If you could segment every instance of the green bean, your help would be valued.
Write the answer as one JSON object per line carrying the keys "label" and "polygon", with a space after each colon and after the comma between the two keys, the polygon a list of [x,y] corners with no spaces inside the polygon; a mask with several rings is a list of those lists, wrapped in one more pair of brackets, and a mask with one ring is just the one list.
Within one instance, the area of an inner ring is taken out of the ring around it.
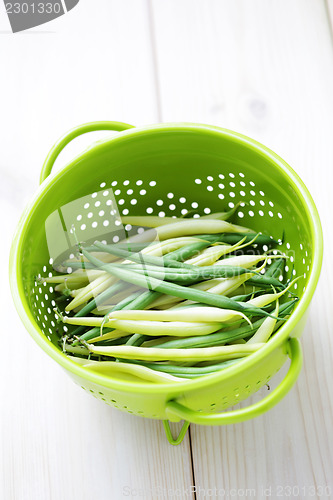
{"label": "green bean", "polygon": [[233,300],[240,302],[244,302],[248,300],[257,294],[260,294],[264,291],[260,289],[253,292],[253,291],[249,293],[245,294],[237,295],[230,297]]}
{"label": "green bean", "polygon": [[[97,342],[100,345],[108,344],[111,341],[118,341],[123,338],[124,337],[128,337],[130,334],[121,330],[117,330],[113,328],[111,328],[103,327],[103,331],[101,335],[101,328],[96,328],[95,336],[93,338],[89,338],[89,340],[84,340],[83,338],[82,342],[95,343]],[[115,343],[116,346],[118,342]]]}
{"label": "green bean", "polygon": [[133,310],[140,309],[144,309],[150,305],[153,301],[161,295],[161,294],[152,290],[144,290],[146,291],[137,292],[137,296],[132,295],[132,300],[127,301],[127,303],[124,301],[113,308],[109,313],[114,312],[120,310],[125,310],[129,309]]}
{"label": "green bean", "polygon": [[[110,309],[109,313],[112,312],[123,309],[138,309],[147,307],[152,301],[159,297],[160,293],[152,291],[139,292],[135,292]],[[100,327],[96,327],[83,334],[80,338],[80,340],[88,341],[99,335]],[[77,339],[72,345],[76,345],[80,342]],[[113,329],[109,330],[112,331]]]}
{"label": "green bean", "polygon": [[151,337],[150,336],[139,334],[133,334],[135,335],[131,335],[131,337],[127,340],[126,345],[139,346],[141,346],[145,341],[149,339],[150,341]]}
{"label": "green bean", "polygon": [[[72,345],[75,346],[79,345],[80,341],[88,341],[100,335],[100,328],[99,326],[90,329],[80,336],[79,337],[79,338],[74,341]],[[106,331],[111,331],[114,329],[106,329]],[[85,330],[85,327],[82,327],[83,330]]]}
{"label": "green bean", "polygon": [[244,239],[233,245],[226,244],[222,243],[212,246],[203,250],[196,256],[186,261],[186,263],[198,266],[207,266],[213,264],[224,256],[224,257],[249,245],[251,243],[244,243],[245,237]]}
{"label": "green bean", "polygon": [[[96,248],[104,248],[110,253],[121,256],[141,264],[139,268],[134,265],[127,265],[126,269],[133,269],[145,274],[147,270],[154,277],[158,279],[165,279],[168,281],[178,281],[186,283],[194,282],[201,279],[208,279],[212,277],[228,277],[238,275],[247,272],[245,268],[229,266],[229,264],[225,266],[221,265],[216,268],[209,266],[202,266],[199,268],[193,265],[181,263],[171,259],[169,260],[154,256],[145,256],[137,254],[132,254],[123,250],[116,249],[116,245],[104,245],[96,241]],[[158,274],[159,270],[156,266],[164,267],[165,265],[168,269],[163,269],[163,274]],[[182,278],[188,278],[188,280]],[[113,265],[117,264],[109,264]]]}
{"label": "green bean", "polygon": [[85,316],[86,315],[101,304],[106,300],[117,293],[125,289],[128,284],[123,282],[118,282],[113,285],[111,285],[108,289],[101,293],[82,308],[79,312],[75,314],[75,317]]}
{"label": "green bean", "polygon": [[284,288],[285,286],[284,284],[275,278],[270,276],[266,276],[266,274],[256,274],[247,280],[247,284],[257,286],[265,286],[270,287],[272,286],[276,288]]}
{"label": "green bean", "polygon": [[57,304],[60,304],[64,302],[68,302],[70,297],[71,296],[69,296],[65,294],[60,295],[62,296],[57,297],[54,299]]}
{"label": "green bean", "polygon": [[226,212],[217,212],[211,213],[207,215],[201,215],[200,218],[203,219],[210,219],[227,220],[232,217],[233,214],[237,211],[240,206],[244,206],[248,203],[241,201],[236,204],[235,204],[233,208]]}
{"label": "green bean", "polygon": [[[193,270],[194,266],[163,257],[154,256],[150,255],[134,253],[118,248],[117,245],[105,245],[97,241],[93,244],[99,249],[102,249],[106,252],[138,263],[146,267],[150,265],[164,267],[177,268]],[[193,245],[202,245],[201,241],[199,243],[190,244]]]}
{"label": "green bean", "polygon": [[[203,240],[203,241],[190,244],[176,250],[167,254],[165,258],[179,261],[183,261],[192,258],[194,258],[201,253],[200,252],[204,250],[208,247],[216,243],[224,243],[224,234],[218,235],[201,235],[196,237]],[[260,235],[254,235],[252,234],[250,239],[245,236],[237,241],[234,245],[239,245],[241,242],[247,245],[253,241],[257,240]],[[230,244],[230,248],[232,251],[232,247]]]}
{"label": "green bean", "polygon": [[[209,235],[212,237],[208,239],[200,242],[198,242],[189,244],[179,249],[169,253],[165,256],[165,260],[179,261],[183,261],[188,259],[198,254],[202,250],[219,241],[219,235]],[[199,235],[198,238],[202,238]]]}
{"label": "green bean", "polygon": [[258,233],[248,234],[226,234],[224,233],[220,235],[198,235],[197,238],[202,238],[204,242],[194,243],[186,246],[168,254],[164,257],[167,259],[174,259],[180,261],[186,260],[196,256],[203,250],[213,244],[219,242],[234,245],[238,244],[242,241],[248,245],[252,243],[260,245],[269,245],[274,246],[278,243],[269,237]]}
{"label": "green bean", "polygon": [[280,275],[281,277],[283,273],[283,268],[285,263],[285,259],[281,258],[279,259],[274,260],[265,272],[265,276],[279,279]]}
{"label": "green bean", "polygon": [[[106,345],[104,346],[110,345],[108,346],[117,345],[123,345],[133,336],[130,334],[128,335],[124,335],[123,337],[119,337],[115,339],[109,339],[100,341],[97,338],[99,345]],[[95,339],[92,339],[92,343],[94,343]]]}
{"label": "green bean", "polygon": [[234,277],[246,274],[250,272],[257,273],[254,270],[250,271],[246,268],[234,266],[224,266],[220,265],[218,266],[208,266],[196,267],[192,270],[182,269],[171,270],[167,269],[163,270],[159,270],[160,268],[153,269],[152,266],[140,268],[129,266],[113,266],[119,269],[125,269],[128,271],[132,271],[145,276],[149,276],[161,280],[184,283],[185,284],[189,284],[204,280],[219,278],[227,278]]}
{"label": "green bean", "polygon": [[[126,307],[136,299],[138,298],[138,294],[141,294],[138,291],[133,293],[111,308],[109,312],[116,311]],[[78,345],[78,344],[81,340],[88,341],[92,339],[97,336],[100,332],[100,327],[98,326],[88,331],[82,335],[80,336],[80,340],[74,340],[73,345]],[[74,318],[84,317],[82,315],[78,316],[79,315],[75,315]],[[109,330],[112,331],[113,329]]]}
{"label": "green bean", "polygon": [[119,269],[110,264],[106,264],[101,261],[82,249],[83,254],[92,262],[97,266],[115,276],[121,279],[145,288],[152,289],[159,292],[178,297],[204,303],[210,305],[227,309],[231,309],[247,313],[269,316],[269,313],[261,309],[241,303],[235,301],[225,296],[220,296],[199,290],[183,287],[174,283],[166,283],[150,277],[145,277],[135,272],[131,272],[124,269]]}
{"label": "green bean", "polygon": [[151,369],[179,376],[188,378],[192,378],[196,377],[210,374],[214,372],[228,367],[236,363],[241,361],[241,359],[235,359],[212,365],[199,367],[200,366],[183,366],[166,364],[156,363],[148,363],[131,360],[126,360],[126,362],[131,363],[139,364],[147,367]]}
{"label": "green bean", "polygon": [[[231,341],[252,336],[264,322],[265,318],[261,318],[252,324],[252,327],[248,324],[232,330],[226,331],[225,328],[223,330],[207,335],[190,338],[172,340],[159,344],[158,347],[163,348],[176,348],[199,347],[208,347],[230,342]],[[295,300],[293,300],[280,305],[280,310],[279,315],[284,319],[290,312],[295,304]]]}
{"label": "green bean", "polygon": [[71,331],[70,331],[66,334],[72,337],[78,335],[85,330],[85,327],[83,326],[79,326],[77,327]]}
{"label": "green bean", "polygon": [[[163,241],[158,241],[158,240],[151,245],[148,245],[140,252],[145,255],[161,257],[162,255],[166,256],[169,253],[173,251],[183,247],[189,244],[202,241],[198,237],[188,236],[187,237],[173,238],[167,239]],[[130,247],[126,251],[131,251]]]}
{"label": "green bean", "polygon": [[114,277],[110,277],[107,273],[103,273],[103,275],[96,279],[91,283],[80,289],[79,293],[76,295],[70,303],[66,305],[65,309],[67,313],[68,312],[74,309],[83,304],[95,296],[101,293],[110,287],[115,281]]}
{"label": "green bean", "polygon": [[160,344],[156,346],[164,349],[175,348],[184,348],[195,347],[199,348],[204,347],[211,347],[228,343],[231,341],[240,339],[252,336],[266,318],[262,318],[254,323],[252,329],[250,325],[248,325],[229,331],[220,331],[206,335],[186,338],[178,340],[171,340]]}
{"label": "green bean", "polygon": [[282,291],[273,293],[260,295],[251,299],[247,302],[247,304],[251,304],[262,308],[284,295],[298,279],[297,277],[296,279],[289,283],[287,287],[285,287]]}
{"label": "green bean", "polygon": [[[246,238],[245,242],[250,242],[253,238],[255,233],[250,234],[248,233],[224,233],[220,235],[221,239],[219,240],[225,243],[234,244],[240,241],[241,239]],[[260,245],[270,245],[275,246],[279,243],[271,237],[263,234],[259,234],[255,240],[253,244]],[[201,238],[205,240],[209,240],[213,235],[208,235],[202,234],[204,235],[196,235],[197,238]]]}

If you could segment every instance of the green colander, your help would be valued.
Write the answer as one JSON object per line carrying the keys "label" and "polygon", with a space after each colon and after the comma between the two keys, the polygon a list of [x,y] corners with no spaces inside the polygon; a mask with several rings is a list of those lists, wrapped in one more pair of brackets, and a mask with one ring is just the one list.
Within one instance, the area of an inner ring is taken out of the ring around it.
{"label": "green colander", "polygon": [[[242,135],[213,126],[193,124],[162,124],[137,128],[118,122],[95,122],[77,127],[56,143],[48,156],[42,169],[39,189],[20,220],[12,246],[10,264],[11,289],[18,312],[26,328],[41,347],[66,370],[70,377],[86,391],[109,405],[138,416],[163,420],[169,442],[177,445],[182,439],[190,422],[205,425],[219,425],[240,422],[260,415],[279,401],[294,384],[302,365],[302,354],[299,338],[304,327],[307,311],[319,277],[322,258],[322,235],[319,217],[313,201],[305,185],[290,167],[277,155],[262,145]],[[190,210],[201,214],[208,211],[221,211],[241,200],[248,201],[244,208],[239,209],[233,221],[238,224],[271,234],[278,239],[284,232],[283,249],[290,254],[295,276],[301,276],[294,286],[300,299],[290,318],[263,348],[238,363],[214,374],[180,383],[153,384],[109,377],[91,372],[69,359],[59,348],[58,340],[65,326],[57,324],[52,306],[56,294],[51,286],[36,282],[36,275],[47,276],[53,271],[45,230],[46,221],[52,213],[75,200],[90,200],[90,203],[76,203],[76,219],[81,222],[78,238],[84,240],[85,230],[97,231],[103,222],[100,214],[105,214],[110,196],[115,197],[120,214],[180,215]],[[58,155],[70,141],[82,134],[99,130],[112,130],[121,132],[108,139],[95,143],[59,172],[50,175],[52,167]],[[270,380],[281,368],[289,357],[291,361],[288,372],[278,387],[259,402],[235,411],[223,411],[249,397]],[[177,439],[172,437],[168,421],[186,420]]]}

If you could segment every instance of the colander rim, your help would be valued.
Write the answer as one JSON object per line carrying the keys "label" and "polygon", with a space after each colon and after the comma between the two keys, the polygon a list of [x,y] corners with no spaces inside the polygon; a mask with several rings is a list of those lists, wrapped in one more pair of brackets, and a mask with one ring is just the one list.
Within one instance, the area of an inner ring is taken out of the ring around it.
{"label": "colander rim", "polygon": [[[119,391],[131,393],[135,390],[147,394],[160,393],[171,393],[176,394],[180,392],[196,390],[222,381],[227,378],[246,370],[258,363],[287,340],[288,336],[307,310],[315,290],[319,278],[323,252],[323,241],[322,230],[319,215],[314,202],[306,186],[299,176],[282,158],[267,147],[257,141],[237,132],[211,125],[183,122],[185,123],[173,123],[153,124],[126,130],[118,133],[107,140],[103,140],[90,146],[59,171],[50,175],[41,185],[24,211],[18,224],[12,243],[9,268],[11,290],[15,305],[23,324],[40,347],[64,368],[76,376],[98,385]],[[22,284],[20,268],[22,245],[28,226],[28,221],[41,199],[45,196],[55,180],[62,177],[79,162],[94,154],[99,149],[107,148],[112,144],[129,140],[134,136],[140,136],[158,132],[191,132],[193,131],[214,135],[218,135],[242,145],[265,157],[290,182],[302,201],[310,221],[310,225],[313,248],[313,257],[309,274],[309,281],[301,298],[290,317],[269,342],[256,352],[219,372],[196,379],[185,380],[184,382],[155,384],[115,380],[110,377],[92,372],[71,360],[47,339],[38,326],[27,304]]]}

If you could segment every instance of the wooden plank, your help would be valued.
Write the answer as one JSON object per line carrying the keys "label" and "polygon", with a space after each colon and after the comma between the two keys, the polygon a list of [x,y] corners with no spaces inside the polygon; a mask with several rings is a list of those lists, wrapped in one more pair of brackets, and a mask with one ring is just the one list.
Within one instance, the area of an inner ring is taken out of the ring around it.
{"label": "wooden plank", "polygon": [[[1,115],[7,119],[2,131],[3,152],[2,161],[15,176],[18,164],[26,164],[17,176],[18,180],[23,175],[23,186],[30,178],[37,179],[46,154],[54,142],[69,129],[82,123],[97,120],[116,120],[136,124],[150,123],[157,120],[157,104],[154,98],[155,92],[149,32],[149,22],[145,0],[124,2],[120,9],[117,1],[99,0],[97,12],[91,11],[89,3],[83,1],[68,14],[34,30],[14,35],[1,34],[1,68],[9,68],[7,77],[1,79]],[[59,164],[64,164],[86,145],[87,139],[77,139],[76,143],[60,156]],[[13,156],[13,151],[17,150],[18,138],[20,142],[19,152]]]}
{"label": "wooden plank", "polygon": [[[287,160],[309,186],[320,211],[327,248],[333,244],[331,213],[333,208],[331,192],[333,155],[332,133],[333,125],[333,51],[324,2],[300,1],[210,1],[192,0],[163,2],[155,0],[153,5],[158,61],[162,115],[163,121],[189,121],[215,124],[244,133],[266,144]],[[296,386],[284,400],[267,414],[251,422],[220,428],[192,426],[192,444],[197,498],[206,498],[211,489],[221,490],[219,498],[240,498],[245,496],[247,488],[253,489],[255,498],[265,498],[264,488],[272,487],[271,497],[286,496],[288,486],[299,488],[298,498],[329,498],[333,490],[332,461],[332,418],[333,396],[329,382],[332,376],[333,353],[329,322],[332,300],[332,263],[329,255],[325,260],[320,285],[315,296],[302,342],[304,351],[304,368]],[[264,389],[247,403],[265,395]]]}
{"label": "wooden plank", "polygon": [[[111,408],[92,398],[70,381],[64,372],[44,354],[28,335],[14,310],[5,271],[0,286],[3,341],[6,345],[1,361],[2,398],[0,442],[0,497],[9,500],[39,500],[68,498],[82,500],[135,497],[151,499],[164,498],[170,485],[182,491],[192,484],[191,460],[188,437],[178,448],[170,446],[165,437],[162,423],[131,416]],[[0,201],[2,240],[0,255],[5,267],[8,261],[12,234],[25,204],[36,189],[43,160],[49,148],[58,137],[75,125],[92,120],[110,119],[142,124],[158,120],[147,6],[143,0],[118,1],[98,0],[98,12],[91,13],[91,3],[82,1],[72,12],[48,25],[30,32],[14,35],[1,33],[0,65],[3,71],[0,84],[1,132],[1,166]],[[60,159],[60,166],[92,142],[92,136],[76,141]]]}

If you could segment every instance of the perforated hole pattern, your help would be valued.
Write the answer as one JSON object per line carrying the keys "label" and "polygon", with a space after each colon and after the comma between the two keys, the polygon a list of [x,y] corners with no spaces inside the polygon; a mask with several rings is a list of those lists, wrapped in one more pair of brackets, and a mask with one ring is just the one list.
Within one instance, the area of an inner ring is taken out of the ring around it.
{"label": "perforated hole pattern", "polygon": [[[207,175],[187,180],[193,185],[193,197],[183,196],[180,185],[175,192],[166,192],[156,179],[144,181],[139,178],[134,180],[124,179],[105,181],[96,185],[89,202],[85,201],[75,219],[80,223],[82,240],[86,230],[100,230],[101,226],[107,229],[110,217],[115,215],[111,194],[115,197],[120,215],[141,214],[178,217],[191,211],[191,216],[195,217],[211,213],[213,204],[215,211],[216,201],[220,202],[220,211],[233,208],[238,201],[245,201],[246,205],[239,208],[232,219],[234,223],[250,227],[254,220],[262,219],[263,225],[272,228],[275,237],[283,234],[283,217],[294,218],[296,234],[302,231],[289,206],[281,207],[276,200],[269,199],[259,185],[242,172],[236,174],[230,173]],[[52,308],[56,305],[54,287],[45,283],[41,285],[35,281],[30,291],[32,309],[37,322],[45,336],[56,345],[60,336],[67,331],[67,327],[57,322]],[[302,277],[294,287],[299,296],[304,291],[311,264],[311,249],[307,247],[307,241],[296,236],[293,241],[302,241],[295,250],[287,238],[281,248],[291,256],[285,269],[288,273],[294,265],[293,274]],[[250,386],[244,381],[244,387],[237,387],[231,392],[210,403],[210,411],[227,408],[239,402],[239,395],[246,393],[250,395],[268,382],[272,374]],[[93,395],[108,404],[138,415],[144,415],[142,410],[128,407],[107,396],[102,392],[83,387]],[[52,258],[39,271],[39,277],[53,276]],[[132,228],[127,224],[126,231],[142,232],[144,228]],[[159,414],[148,415],[153,418],[159,418]],[[112,241],[117,242],[120,237],[114,236]],[[199,202],[198,199],[205,199],[205,203]],[[297,259],[293,258],[297,252]]]}

